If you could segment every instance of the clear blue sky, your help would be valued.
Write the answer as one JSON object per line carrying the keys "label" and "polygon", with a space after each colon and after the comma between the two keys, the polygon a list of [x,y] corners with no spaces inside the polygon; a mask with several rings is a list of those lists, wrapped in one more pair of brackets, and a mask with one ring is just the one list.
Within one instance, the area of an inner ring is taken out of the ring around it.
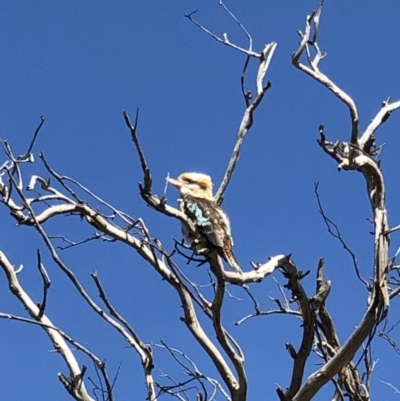
{"label": "clear blue sky", "polygon": [[[200,171],[211,175],[217,186],[223,176],[236,136],[244,105],[238,84],[244,56],[212,40],[183,17],[185,13],[199,8],[197,19],[217,34],[227,33],[231,40],[245,46],[246,39],[215,1],[103,1],[33,2],[24,0],[2,3],[0,10],[0,137],[9,141],[17,155],[25,151],[41,115],[47,119],[34,150],[44,152],[54,169],[77,179],[117,207],[134,216],[144,218],[154,236],[163,240],[166,247],[172,249],[172,237],[180,238],[179,224],[146,208],[138,193],[138,183],[142,178],[139,164],[121,113],[126,108],[133,118],[136,107],[141,109],[139,136],[153,173],[155,191],[162,193],[167,172],[174,176],[184,171]],[[270,0],[227,3],[253,35],[256,50],[275,39],[279,44],[267,76],[273,84],[259,109],[223,204],[232,221],[236,257],[247,270],[249,261],[265,261],[270,254],[291,253],[299,269],[312,271],[304,283],[311,297],[318,258],[326,258],[326,278],[334,282],[327,306],[334,316],[342,343],[365,311],[366,293],[355,277],[350,258],[327,233],[318,211],[312,185],[319,180],[320,192],[327,214],[339,225],[346,240],[357,255],[362,274],[368,278],[372,271],[372,228],[365,218],[371,216],[363,178],[355,172],[337,172],[335,163],[317,147],[318,125],[324,124],[329,139],[348,140],[350,125],[347,109],[326,90],[291,66],[291,54],[297,47],[297,29],[303,29],[306,16],[318,2]],[[400,3],[394,0],[361,2],[325,1],[319,45],[329,54],[319,67],[355,99],[363,130],[388,96],[400,99]],[[97,269],[112,302],[137,330],[144,342],[157,342],[161,339],[186,351],[210,375],[216,374],[179,319],[182,313],[177,296],[133,251],[120,245],[99,243],[63,252],[63,257],[96,299],[97,295],[88,273]],[[25,265],[19,279],[38,303],[41,296],[40,278],[36,270],[35,251],[40,246],[52,283],[47,313],[54,323],[107,361],[111,377],[122,363],[115,391],[117,400],[146,399],[139,360],[113,329],[95,317],[54,263],[31,228],[15,226],[15,221],[1,208],[0,247],[15,265]],[[227,300],[225,323],[246,351],[250,400],[275,399],[275,382],[284,387],[289,384],[291,361],[283,345],[288,341],[298,346],[301,333],[300,322],[289,315],[254,319],[236,328],[232,323],[252,311],[252,305],[236,287],[231,292],[244,300]],[[18,323],[0,320],[0,384],[3,400],[70,400],[57,378],[57,371],[67,371],[42,329]],[[400,114],[391,116],[378,135],[378,143],[389,142],[382,155],[382,166],[386,179],[390,224],[400,224],[399,183]],[[377,339],[373,349],[377,363],[373,381],[373,399],[396,400],[393,390],[379,382],[378,378],[400,386],[399,374],[400,360],[383,340]],[[63,217],[45,226],[51,234],[64,234],[76,241],[92,234],[84,222]],[[253,289],[263,309],[275,306],[269,297],[281,296],[271,276]],[[2,273],[0,277],[0,311],[24,315],[24,309],[11,297]],[[156,350],[156,362],[161,370],[178,375],[179,370],[165,352]],[[205,267],[194,273],[201,283],[209,282]],[[26,175],[44,171],[39,163],[25,168]],[[170,187],[167,200],[174,205],[178,194]],[[392,235],[392,255],[399,245],[400,235]],[[399,312],[396,300],[391,310],[393,324]],[[332,391],[324,391],[316,399],[326,399]],[[78,353],[80,365],[89,362]],[[274,274],[277,280],[284,284],[281,274]],[[194,267],[182,265],[189,274]]]}

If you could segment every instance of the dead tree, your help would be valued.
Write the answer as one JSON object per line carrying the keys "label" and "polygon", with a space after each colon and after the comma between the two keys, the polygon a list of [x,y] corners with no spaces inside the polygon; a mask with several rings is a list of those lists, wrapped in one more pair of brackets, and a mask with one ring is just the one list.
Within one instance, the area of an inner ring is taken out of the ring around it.
{"label": "dead tree", "polygon": [[[310,401],[328,381],[333,384],[333,400],[370,400],[370,378],[374,364],[369,357],[369,349],[376,333],[389,338],[387,332],[377,327],[387,317],[391,300],[400,292],[399,280],[395,274],[397,253],[391,259],[389,255],[389,235],[398,227],[390,228],[385,202],[385,183],[378,159],[381,147],[375,144],[377,130],[399,106],[400,102],[383,101],[381,109],[364,131],[360,133],[358,112],[354,100],[319,69],[319,63],[324,57],[318,42],[318,37],[323,0],[307,18],[304,32],[300,32],[300,45],[292,57],[293,65],[333,93],[350,111],[349,141],[328,140],[323,125],[319,129],[319,145],[337,164],[337,169],[358,171],[364,177],[372,213],[374,253],[370,280],[363,279],[355,262],[355,272],[368,291],[367,307],[356,328],[344,342],[340,343],[336,324],[325,305],[331,290],[331,282],[324,279],[324,259],[318,261],[315,293],[307,293],[301,281],[311,272],[299,270],[290,255],[282,254],[270,257],[267,263],[252,263],[252,269],[241,273],[227,270],[218,254],[212,248],[204,255],[190,256],[182,243],[177,242],[173,251],[155,237],[142,218],[135,218],[113,206],[77,181],[54,170],[44,155],[39,154],[46,173],[32,175],[25,180],[25,164],[34,162],[34,145],[43,123],[43,118],[25,155],[15,156],[10,145],[3,141],[6,160],[0,167],[0,192],[2,203],[19,225],[32,227],[41,238],[53,261],[71,282],[85,303],[107,324],[117,331],[131,348],[135,350],[142,365],[148,400],[156,401],[166,394],[184,400],[210,401],[217,398],[235,401],[247,401],[248,383],[244,353],[233,332],[227,330],[224,323],[224,308],[230,283],[237,286],[254,302],[254,311],[236,323],[241,324],[251,318],[277,314],[291,315],[301,320],[302,335],[298,346],[289,343],[285,345],[292,360],[291,372],[282,387],[278,386],[277,395],[281,401]],[[114,306],[96,272],[91,276],[101,302],[94,299],[65,260],[55,243],[60,238],[65,242],[64,249],[97,240],[120,243],[134,250],[146,265],[152,269],[175,291],[183,312],[182,322],[214,367],[219,377],[214,377],[200,370],[187,352],[162,342],[158,346],[166,350],[185,372],[186,380],[178,381],[167,373],[168,385],[155,375],[154,344],[145,344],[136,328]],[[59,373],[59,379],[73,399],[83,401],[95,399],[114,400],[114,382],[110,378],[104,360],[51,322],[47,309],[51,280],[38,251],[37,263],[43,284],[43,297],[38,304],[25,290],[18,277],[24,271],[15,268],[5,253],[0,251],[0,262],[11,292],[21,303],[31,317],[19,316],[2,311],[0,317],[36,325],[45,331],[56,350],[64,360],[68,373]],[[238,162],[243,142],[254,121],[256,111],[271,85],[265,78],[277,45],[272,41],[259,51],[254,50],[252,36],[221,0],[220,4],[248,38],[248,46],[244,48],[232,43],[226,35],[218,36],[195,19],[195,12],[185,16],[200,29],[215,40],[243,54],[244,60],[240,83],[245,106],[231,158],[214,200],[220,205]],[[143,201],[156,212],[189,225],[188,216],[154,192],[151,170],[139,141],[138,125],[139,115],[138,110],[133,123],[127,112],[122,113],[131,136],[143,175],[140,192]],[[79,216],[93,231],[92,236],[79,242],[68,240],[63,234],[51,235],[44,225],[59,216]],[[275,298],[276,308],[263,311],[251,291],[254,286],[260,286],[275,271],[279,271],[284,284],[279,285],[282,297]],[[206,290],[190,277],[181,266],[186,259],[193,265],[200,263],[209,267],[210,290]],[[93,362],[98,375],[94,397],[88,391],[87,365],[80,367],[71,346],[82,352]],[[325,213],[316,185],[315,190],[321,214],[329,231],[350,252],[337,227]],[[308,378],[304,374],[312,356],[319,358],[321,363]],[[248,67],[253,61],[257,66],[256,76],[249,78]],[[365,359],[365,371],[361,372],[356,356],[357,352]],[[250,78],[255,89],[253,94],[247,87]],[[205,321],[209,323],[211,329],[205,329]]]}

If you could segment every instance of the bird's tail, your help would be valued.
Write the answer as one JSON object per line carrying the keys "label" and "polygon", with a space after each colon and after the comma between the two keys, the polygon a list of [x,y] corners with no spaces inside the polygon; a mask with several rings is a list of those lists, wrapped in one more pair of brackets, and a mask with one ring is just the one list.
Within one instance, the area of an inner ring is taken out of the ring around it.
{"label": "bird's tail", "polygon": [[242,271],[238,262],[231,248],[227,248],[226,250],[225,248],[222,256],[228,263],[231,268],[237,272],[241,273]]}

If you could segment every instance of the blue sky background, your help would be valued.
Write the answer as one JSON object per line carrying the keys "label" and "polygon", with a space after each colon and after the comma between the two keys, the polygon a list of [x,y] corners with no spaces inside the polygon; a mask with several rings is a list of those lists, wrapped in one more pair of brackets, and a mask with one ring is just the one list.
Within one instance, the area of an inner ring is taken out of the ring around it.
{"label": "blue sky background", "polygon": [[[210,174],[218,186],[228,163],[244,108],[239,82],[244,56],[212,40],[183,17],[185,13],[199,8],[196,18],[216,34],[228,33],[230,40],[245,46],[246,39],[216,1],[101,1],[22,1],[4,2],[0,8],[0,138],[9,140],[16,155],[25,152],[41,115],[47,119],[34,150],[43,151],[54,170],[79,180],[113,205],[136,217],[143,216],[153,236],[161,239],[167,248],[173,248],[172,237],[180,238],[179,223],[146,208],[138,193],[138,184],[142,179],[139,163],[121,112],[126,109],[133,119],[136,107],[140,107],[139,137],[153,173],[155,191],[162,194],[167,173],[174,177],[184,171],[198,171]],[[336,240],[329,236],[319,215],[314,192],[314,182],[320,181],[320,194],[327,214],[339,225],[348,244],[356,254],[363,275],[370,278],[373,246],[370,223],[365,219],[372,216],[362,176],[354,172],[338,172],[335,163],[317,146],[318,124],[324,124],[329,139],[349,140],[350,122],[347,109],[324,88],[291,66],[291,55],[298,43],[297,29],[304,29],[305,17],[316,7],[317,1],[269,1],[229,2],[231,9],[253,35],[255,50],[274,40],[279,43],[267,77],[273,84],[256,114],[256,121],[246,140],[237,168],[223,204],[232,221],[236,255],[245,270],[249,261],[265,261],[270,254],[291,253],[299,269],[312,271],[303,282],[312,297],[318,258],[326,258],[326,278],[334,282],[327,306],[336,323],[340,339],[343,343],[365,311],[367,293],[356,279],[351,261]],[[319,67],[356,101],[363,131],[388,96],[400,99],[400,3],[395,0],[360,2],[326,1],[323,12],[319,46],[329,54]],[[63,252],[62,256],[96,300],[98,295],[88,273],[97,270],[112,302],[137,330],[143,341],[158,343],[160,339],[187,352],[207,374],[218,376],[179,319],[182,313],[177,296],[132,250],[119,244],[92,243]],[[36,248],[42,247],[44,260],[52,281],[47,315],[54,323],[106,361],[112,378],[122,363],[115,391],[116,399],[146,399],[140,362],[116,332],[93,314],[50,258],[32,227],[17,227],[5,208],[0,208],[0,248],[15,265],[25,265],[19,281],[36,301],[41,300],[41,281],[35,262]],[[291,360],[283,344],[291,341],[297,348],[301,334],[300,322],[291,316],[260,317],[235,328],[234,322],[252,311],[252,306],[241,290],[232,287],[231,292],[242,300],[227,299],[224,322],[246,351],[250,400],[276,399],[276,383],[285,388],[290,382]],[[31,401],[39,399],[70,400],[57,378],[57,371],[68,373],[59,355],[51,351],[51,344],[42,329],[21,323],[0,320],[0,385],[3,399]],[[399,224],[399,182],[400,114],[393,114],[379,132],[378,143],[388,142],[381,158],[387,187],[387,203],[391,225]],[[377,364],[372,383],[372,398],[386,401],[398,398],[380,379],[400,387],[398,376],[400,360],[386,342],[376,338],[373,349]],[[65,234],[74,241],[88,237],[93,231],[77,218],[62,217],[46,225],[49,234]],[[252,286],[263,310],[275,306],[270,297],[281,296],[271,276],[263,283]],[[0,275],[0,311],[26,315],[24,310],[9,293],[4,274]],[[156,367],[179,378],[180,370],[164,350],[155,350]],[[182,268],[203,284],[209,282],[205,267],[196,269],[181,262]],[[26,177],[36,172],[46,175],[39,161],[24,168]],[[398,303],[395,299],[391,308],[391,323],[397,322]],[[399,245],[400,237],[396,232],[391,238],[392,255]],[[178,196],[173,188],[167,190],[168,201],[174,205]],[[328,399],[331,387],[318,395],[317,400]],[[90,364],[80,353],[76,354],[80,364]],[[283,285],[283,277],[277,272],[273,276]],[[310,362],[307,375],[317,368]],[[88,375],[95,377],[91,364]],[[399,329],[392,336],[399,339]]]}

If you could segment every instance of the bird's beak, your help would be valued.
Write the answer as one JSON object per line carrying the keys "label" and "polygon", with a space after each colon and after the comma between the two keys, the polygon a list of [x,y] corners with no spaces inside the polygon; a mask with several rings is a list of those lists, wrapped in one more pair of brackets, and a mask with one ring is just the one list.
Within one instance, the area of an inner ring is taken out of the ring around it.
{"label": "bird's beak", "polygon": [[170,184],[179,189],[183,186],[183,183],[180,181],[175,179],[169,178],[167,180]]}

